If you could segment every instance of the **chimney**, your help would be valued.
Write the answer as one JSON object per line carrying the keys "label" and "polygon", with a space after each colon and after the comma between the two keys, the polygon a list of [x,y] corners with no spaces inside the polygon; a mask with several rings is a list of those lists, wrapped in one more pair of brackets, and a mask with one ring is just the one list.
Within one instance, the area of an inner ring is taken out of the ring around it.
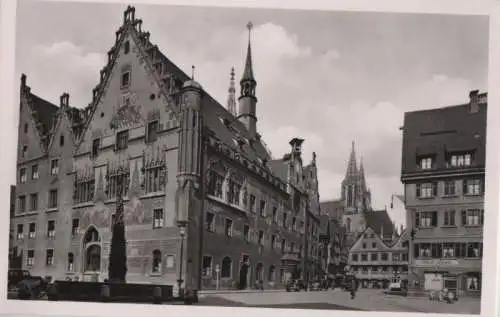
{"label": "chimney", "polygon": [[291,145],[292,149],[292,156],[299,157],[301,156],[302,150],[302,144],[304,141],[304,139],[297,138],[293,138],[289,143]]}
{"label": "chimney", "polygon": [[27,78],[25,74],[23,73],[21,76],[21,86],[22,88],[26,87],[26,78]]}
{"label": "chimney", "polygon": [[470,99],[469,108],[469,113],[477,113],[479,110],[479,90],[472,90],[474,91],[470,91],[469,95]]}
{"label": "chimney", "polygon": [[67,93],[63,93],[60,97],[60,106],[63,107],[68,107],[69,105],[69,94]]}

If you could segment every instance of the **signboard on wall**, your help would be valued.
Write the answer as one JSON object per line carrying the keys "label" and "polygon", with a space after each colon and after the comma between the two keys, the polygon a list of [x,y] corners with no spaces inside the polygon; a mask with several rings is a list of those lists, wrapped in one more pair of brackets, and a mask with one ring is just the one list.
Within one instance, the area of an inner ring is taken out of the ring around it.
{"label": "signboard on wall", "polygon": [[421,260],[415,260],[415,265],[418,266],[432,267],[447,266],[455,266],[459,264],[457,260],[449,259],[451,260],[445,259],[427,259],[423,260],[419,259]]}

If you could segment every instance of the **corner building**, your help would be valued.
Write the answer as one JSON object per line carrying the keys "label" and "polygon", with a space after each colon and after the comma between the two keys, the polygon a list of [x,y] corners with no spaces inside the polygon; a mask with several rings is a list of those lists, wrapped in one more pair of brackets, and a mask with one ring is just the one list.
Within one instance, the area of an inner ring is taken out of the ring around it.
{"label": "corner building", "polygon": [[[309,216],[313,217],[315,212],[310,210],[311,200],[318,197],[315,158],[307,165],[302,162],[302,139],[294,138],[290,141],[291,151],[282,158],[274,161],[257,131],[256,82],[253,73],[249,26],[249,44],[236,108],[234,69],[231,73],[227,110],[212,98],[192,76],[188,76],[163,55],[150,40],[150,33],[142,30],[142,20],[135,17],[135,9],[129,6],[123,15],[123,24],[116,33],[115,43],[108,53],[108,63],[100,72],[100,82],[93,90],[91,103],[80,112],[83,122],[74,143],[72,155],[67,161],[71,167],[65,174],[71,182],[59,185],[62,192],[61,204],[70,207],[53,213],[64,220],[58,222],[60,232],[53,239],[60,244],[56,251],[58,261],[49,267],[40,263],[39,272],[60,279],[102,280],[106,278],[118,180],[125,176],[124,211],[127,245],[127,282],[177,285],[179,279],[183,288],[192,289],[253,287],[258,280],[262,280],[266,287],[280,287],[294,271],[306,276],[310,260],[307,245],[316,243],[312,236],[317,230],[308,231]],[[32,217],[41,217],[39,212]],[[40,238],[43,244],[48,239]]]}
{"label": "corner building", "polygon": [[402,169],[401,179],[405,188],[405,199],[407,212],[406,221],[411,232],[409,274],[410,287],[417,292],[446,288],[457,291],[459,295],[479,296],[481,292],[482,276],[485,168],[487,101],[487,94],[472,90],[469,103],[435,109],[405,113],[403,132]]}

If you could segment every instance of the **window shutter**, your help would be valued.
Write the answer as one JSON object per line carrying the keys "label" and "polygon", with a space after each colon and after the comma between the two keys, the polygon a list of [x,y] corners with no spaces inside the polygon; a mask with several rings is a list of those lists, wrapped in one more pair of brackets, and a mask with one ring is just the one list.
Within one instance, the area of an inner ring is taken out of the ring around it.
{"label": "window shutter", "polygon": [[461,190],[463,190],[462,194],[465,194],[463,195],[467,194],[467,181],[465,180],[462,181],[463,189]]}
{"label": "window shutter", "polygon": [[416,184],[416,195],[417,197],[421,197],[421,184]]}
{"label": "window shutter", "polygon": [[435,197],[437,196],[438,184],[439,183],[433,183],[433,196]]}
{"label": "window shutter", "polygon": [[438,219],[438,215],[436,211],[432,212],[432,226],[435,227],[437,226]]}
{"label": "window shutter", "polygon": [[467,214],[466,210],[462,210],[461,213],[461,221],[462,225],[466,225],[467,223]]}
{"label": "window shutter", "polygon": [[416,228],[420,227],[420,214],[419,212],[415,212],[415,226]]}

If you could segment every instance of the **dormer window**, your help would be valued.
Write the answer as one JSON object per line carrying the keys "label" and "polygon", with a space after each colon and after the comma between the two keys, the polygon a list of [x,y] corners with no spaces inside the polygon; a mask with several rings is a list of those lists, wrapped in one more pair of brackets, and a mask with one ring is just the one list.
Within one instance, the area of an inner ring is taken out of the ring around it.
{"label": "dormer window", "polygon": [[456,153],[450,155],[449,161],[448,163],[450,167],[460,167],[471,166],[472,162],[472,154],[470,153]]}
{"label": "dormer window", "polygon": [[425,156],[427,157],[421,157],[419,160],[419,165],[420,169],[425,170],[431,169],[433,166],[433,158],[429,156]]}

